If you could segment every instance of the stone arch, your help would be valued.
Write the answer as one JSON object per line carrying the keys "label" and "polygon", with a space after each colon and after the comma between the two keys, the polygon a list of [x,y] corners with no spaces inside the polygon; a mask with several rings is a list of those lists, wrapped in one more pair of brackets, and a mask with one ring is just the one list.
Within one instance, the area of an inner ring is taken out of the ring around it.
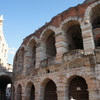
{"label": "stone arch", "polygon": [[72,20],[74,20],[78,22],[80,25],[82,21],[82,18],[78,17],[79,16],[75,16],[73,17],[69,17],[67,18],[63,21],[62,22],[60,25],[60,28],[63,29],[63,26],[68,22]]}
{"label": "stone arch", "polygon": [[37,44],[39,40],[36,36],[32,36],[28,41],[27,46],[29,45],[32,40],[34,40]]}
{"label": "stone arch", "polygon": [[18,54],[17,58],[18,56],[18,72],[21,72],[23,70],[24,66],[24,60],[25,52],[25,48],[22,46],[19,50]]}
{"label": "stone arch", "polygon": [[[73,73],[69,73],[69,75],[67,75],[67,79],[63,79],[66,81],[67,85],[65,85],[69,87],[69,85],[72,79],[73,79],[77,76],[81,77],[87,82],[85,83],[89,85],[88,79],[89,81],[90,77],[89,79],[88,75],[84,74],[81,74],[77,72],[75,73],[71,74]],[[65,78],[66,78],[66,77],[65,76]],[[88,85],[88,87],[89,87],[89,86]]]}
{"label": "stone arch", "polygon": [[21,84],[18,84],[17,89],[17,91],[16,100],[22,100],[22,88]]}
{"label": "stone arch", "polygon": [[95,47],[96,47],[100,46],[100,44],[98,45],[97,41],[98,43],[97,36],[100,35],[100,10],[99,12],[100,8],[100,1],[98,1],[92,4],[86,9],[84,17],[84,21],[91,25],[94,38]]}
{"label": "stone arch", "polygon": [[41,100],[43,99],[46,100],[57,100],[58,96],[57,98],[57,92],[56,94],[57,88],[57,87],[54,81],[49,78],[48,78],[44,80],[41,85],[41,91],[40,89],[41,94],[40,97],[41,95]]}
{"label": "stone arch", "polygon": [[96,1],[98,2],[93,3],[89,6],[87,8],[84,15],[84,20],[85,22],[89,22],[90,24],[91,20],[91,12],[93,8],[99,4],[100,4],[100,1]]}
{"label": "stone arch", "polygon": [[25,91],[26,99],[29,100],[35,100],[35,88],[34,84],[30,81],[26,84]]}
{"label": "stone arch", "polygon": [[[0,100],[5,100],[6,98],[6,94],[7,86],[8,84],[12,84],[12,80],[11,77],[5,74],[4,74],[0,76]],[[11,88],[10,87],[10,89],[11,89]]]}
{"label": "stone arch", "polygon": [[55,32],[56,34],[56,27],[52,26],[47,26],[49,27],[46,27],[43,31],[40,36],[40,40],[46,40],[46,38],[47,38],[49,34],[46,34],[47,29],[48,30],[51,30]]}
{"label": "stone arch", "polygon": [[17,90],[19,84],[20,85],[21,85],[22,88],[23,86],[22,82],[18,82],[17,84],[14,84],[15,89]]}
{"label": "stone arch", "polygon": [[19,49],[23,48],[26,49],[25,43],[24,45],[23,43]]}
{"label": "stone arch", "polygon": [[56,45],[55,33],[56,35],[55,30],[56,30],[55,27],[52,27],[50,26],[45,29],[44,30],[41,35],[40,37],[42,49],[42,52],[44,56],[44,60],[46,58],[51,58],[56,56],[56,52],[57,54],[55,43]]}
{"label": "stone arch", "polygon": [[27,49],[26,47],[27,50],[26,55],[28,66],[28,67],[32,67],[35,66],[36,62],[36,47],[37,39],[34,38],[36,37],[32,37],[29,41],[27,45]]}
{"label": "stone arch", "polygon": [[[66,94],[68,97],[68,91],[70,82],[75,76],[79,76],[85,79],[87,85],[88,85],[89,99],[93,98],[92,97],[91,94],[91,90],[94,91],[94,89],[98,88],[96,84],[96,80],[95,79],[91,74],[89,71],[88,73],[83,71],[86,71],[82,69],[83,70],[76,71],[72,71],[68,72],[63,80],[64,83],[66,83]],[[91,86],[92,84],[92,88]]]}
{"label": "stone arch", "polygon": [[80,26],[81,20],[80,22],[81,18],[79,21],[79,18],[78,20],[76,16],[75,18],[71,18],[67,19],[63,22],[62,23],[62,30],[66,31],[65,32],[66,39],[69,50],[82,49],[83,49],[83,42],[82,35],[81,24]]}
{"label": "stone arch", "polygon": [[88,88],[91,89],[91,84],[90,83],[96,84],[95,83],[95,79],[93,75],[92,76],[90,71],[88,74],[84,68],[78,71],[71,71],[67,73],[65,79],[64,77],[64,82],[66,82],[68,86],[70,79],[71,81],[71,77],[72,78],[75,76],[79,76],[85,79],[86,80],[86,84],[88,84]]}
{"label": "stone arch", "polygon": [[88,89],[88,85],[86,83],[85,79],[82,77],[75,75],[71,77],[68,82],[69,84],[68,83],[69,87],[68,89],[69,93],[68,92],[69,96],[70,99],[70,95],[71,96],[75,99],[78,100],[82,99],[80,100],[89,100]]}

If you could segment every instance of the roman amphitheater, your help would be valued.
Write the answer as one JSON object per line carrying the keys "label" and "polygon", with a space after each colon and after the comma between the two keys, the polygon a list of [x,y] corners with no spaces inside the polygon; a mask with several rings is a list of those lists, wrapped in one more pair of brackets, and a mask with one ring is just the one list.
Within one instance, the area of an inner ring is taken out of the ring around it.
{"label": "roman amphitheater", "polygon": [[83,3],[78,5],[74,7],[70,7],[70,8],[60,13],[52,18],[50,22],[46,23],[32,34],[23,39],[23,41],[21,45],[17,51],[15,57],[14,56],[13,72],[13,76],[11,81],[12,87],[12,95],[11,99],[14,100],[70,100],[71,95],[75,100],[100,100],[100,0],[85,0]]}

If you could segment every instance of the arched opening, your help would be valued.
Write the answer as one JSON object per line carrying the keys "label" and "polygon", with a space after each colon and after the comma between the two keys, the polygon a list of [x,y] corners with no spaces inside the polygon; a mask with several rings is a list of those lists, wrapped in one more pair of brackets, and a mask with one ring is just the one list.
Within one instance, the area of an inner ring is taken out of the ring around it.
{"label": "arched opening", "polygon": [[85,79],[84,79],[81,77],[77,76],[75,77],[70,81],[69,88],[69,99],[71,96],[76,100],[89,100],[88,92],[87,89],[88,89]]}
{"label": "arched opening", "polygon": [[22,86],[19,84],[17,88],[17,100],[22,100]]}
{"label": "arched opening", "polygon": [[[0,100],[9,100],[11,99],[11,84],[12,82],[10,77],[8,76],[2,75],[4,76],[0,76]],[[9,84],[9,85],[8,86],[8,84]],[[7,96],[7,94],[8,94],[8,95]],[[7,98],[8,98],[9,99],[7,99]]]}
{"label": "arched opening", "polygon": [[36,62],[36,43],[34,39],[33,39],[29,42],[28,49],[28,56],[27,54],[29,65],[30,67],[35,66]]}
{"label": "arched opening", "polygon": [[55,62],[55,58],[57,53],[56,48],[56,43],[55,36],[55,32],[53,30],[49,29],[44,32],[43,33],[41,37],[41,52],[40,61],[41,59],[40,66],[42,67],[47,66]]}
{"label": "arched opening", "polygon": [[10,100],[11,96],[11,84],[8,84],[6,88],[6,100]]}
{"label": "arched opening", "polygon": [[99,12],[100,8],[100,4],[96,5],[93,9],[92,7],[91,14],[91,20],[90,20],[92,24],[93,34],[94,38],[95,46],[96,47],[100,46],[100,44],[98,44],[98,37],[96,36],[100,36],[100,10]]}
{"label": "arched opening", "polygon": [[57,89],[56,84],[51,80],[50,79],[46,85],[44,95],[44,100],[57,100],[57,92],[56,94]]}
{"label": "arched opening", "polygon": [[51,34],[47,37],[46,44],[46,53],[47,57],[52,57],[56,56],[56,52],[55,39],[55,35],[54,37],[55,33],[53,31],[49,31],[51,32],[48,34]]}
{"label": "arched opening", "polygon": [[94,19],[92,23],[93,29],[100,28],[100,15],[98,16]]}
{"label": "arched opening", "polygon": [[18,59],[18,72],[22,71],[24,66],[24,55],[25,51],[23,47],[22,47],[19,52]]}
{"label": "arched opening", "polygon": [[68,45],[69,49],[70,50],[83,49],[83,43],[82,34],[79,22],[78,22],[74,20],[67,22],[63,27],[63,28],[66,32],[67,43],[69,46]]}
{"label": "arched opening", "polygon": [[32,82],[29,82],[26,87],[26,96],[27,100],[35,100],[35,88]]}
{"label": "arched opening", "polygon": [[100,36],[97,40],[97,46],[100,46]]}
{"label": "arched opening", "polygon": [[33,84],[31,87],[30,99],[31,100],[35,100],[35,89]]}

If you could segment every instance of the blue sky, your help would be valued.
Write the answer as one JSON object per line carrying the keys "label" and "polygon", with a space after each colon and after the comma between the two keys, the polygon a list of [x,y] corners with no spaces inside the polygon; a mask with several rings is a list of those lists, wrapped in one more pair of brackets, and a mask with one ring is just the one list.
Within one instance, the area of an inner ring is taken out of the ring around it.
{"label": "blue sky", "polygon": [[3,28],[4,34],[6,41],[8,44],[9,48],[8,59],[8,63],[13,64],[13,58],[16,51],[18,49],[22,42],[25,37],[32,33],[40,27],[44,25],[46,23],[44,22],[49,22],[52,18],[53,17],[57,15],[57,14],[62,12],[70,7],[77,6],[75,5],[80,4],[84,2],[84,0],[1,0],[0,5],[0,15],[3,15],[4,17]]}

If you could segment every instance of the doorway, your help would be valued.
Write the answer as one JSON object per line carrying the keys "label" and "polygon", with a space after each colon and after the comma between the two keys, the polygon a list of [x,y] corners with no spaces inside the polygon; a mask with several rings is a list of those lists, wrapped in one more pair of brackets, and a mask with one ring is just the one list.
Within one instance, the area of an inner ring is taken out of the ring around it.
{"label": "doorway", "polygon": [[85,79],[84,79],[81,77],[77,76],[71,80],[69,87],[69,99],[71,95],[75,100],[89,100],[89,98],[87,89],[88,89]]}

